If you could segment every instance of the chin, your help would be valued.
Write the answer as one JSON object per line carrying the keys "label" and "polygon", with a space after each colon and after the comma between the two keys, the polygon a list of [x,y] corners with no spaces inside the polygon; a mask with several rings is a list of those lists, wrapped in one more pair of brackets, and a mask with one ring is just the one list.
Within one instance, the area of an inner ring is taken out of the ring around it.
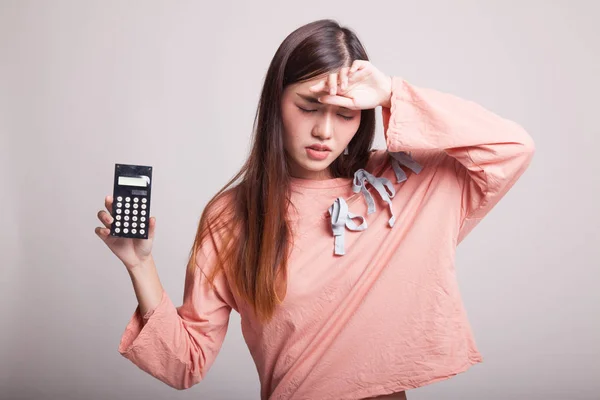
{"label": "chin", "polygon": [[326,160],[319,161],[313,160],[303,160],[300,162],[296,161],[296,164],[301,170],[308,171],[312,173],[318,173],[324,171],[329,167],[330,163]]}
{"label": "chin", "polygon": [[328,168],[331,163],[326,159],[321,161],[313,160],[308,160],[300,164],[303,169],[308,170],[312,172],[319,172],[324,170]]}

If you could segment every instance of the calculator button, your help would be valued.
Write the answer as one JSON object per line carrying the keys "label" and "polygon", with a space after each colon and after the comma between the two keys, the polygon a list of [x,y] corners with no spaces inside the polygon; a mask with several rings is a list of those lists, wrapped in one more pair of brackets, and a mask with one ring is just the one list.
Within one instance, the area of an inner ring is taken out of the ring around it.
{"label": "calculator button", "polygon": [[141,233],[143,235],[145,232],[142,228],[140,231],[140,235]]}
{"label": "calculator button", "polygon": [[130,208],[130,203],[126,203],[125,206],[126,208]]}
{"label": "calculator button", "polygon": [[142,209],[146,209],[147,208],[146,204],[142,204],[141,208],[142,206]]}
{"label": "calculator button", "polygon": [[140,219],[142,222],[146,221],[146,218],[145,217],[141,217]]}
{"label": "calculator button", "polygon": [[133,204],[133,208],[137,209],[139,206],[138,204]]}
{"label": "calculator button", "polygon": [[127,202],[131,201],[130,200],[130,197],[126,197],[125,200]]}
{"label": "calculator button", "polygon": [[129,216],[125,215],[127,216],[124,216],[124,220],[127,221],[129,220]]}
{"label": "calculator button", "polygon": [[123,200],[122,196],[118,196],[117,198],[117,202],[118,200],[119,202]]}
{"label": "calculator button", "polygon": [[121,214],[122,209],[121,211],[121,209],[116,209],[116,213],[119,214]]}
{"label": "calculator button", "polygon": [[133,228],[137,227],[137,223],[133,222],[132,225],[132,227],[135,227]]}
{"label": "calculator button", "polygon": [[137,216],[133,216],[132,219],[133,221],[137,221]]}
{"label": "calculator button", "polygon": [[116,220],[121,220],[121,215],[116,215]]}
{"label": "calculator button", "polygon": [[136,197],[132,200],[137,203],[139,200],[139,199],[140,198]]}
{"label": "calculator button", "polygon": [[115,205],[118,207],[122,207],[122,203],[120,202],[119,202]]}
{"label": "calculator button", "polygon": [[128,222],[124,222],[123,225],[124,227],[128,227],[129,225],[129,223]]}
{"label": "calculator button", "polygon": [[136,229],[132,229],[131,233],[132,231],[132,234],[136,234],[137,233]]}
{"label": "calculator button", "polygon": [[130,212],[130,210],[129,209],[125,209],[125,214],[129,214]]}
{"label": "calculator button", "polygon": [[120,232],[120,228],[116,228],[114,229],[115,233],[119,233]]}
{"label": "calculator button", "polygon": [[126,228],[124,228],[123,231],[124,233],[128,233],[128,229]]}
{"label": "calculator button", "polygon": [[115,226],[118,226],[116,227],[120,226],[121,223],[118,221],[116,221],[115,224]]}
{"label": "calculator button", "polygon": [[[141,213],[142,215],[146,215],[146,211],[144,210],[142,210]],[[127,209],[126,211],[128,211]]]}
{"label": "calculator button", "polygon": [[138,213],[138,210],[135,210],[134,208],[133,213],[135,215],[139,214]]}
{"label": "calculator button", "polygon": [[143,228],[145,227],[145,223],[140,223],[140,227]]}
{"label": "calculator button", "polygon": [[147,199],[146,198],[142,198],[142,203],[147,203]]}

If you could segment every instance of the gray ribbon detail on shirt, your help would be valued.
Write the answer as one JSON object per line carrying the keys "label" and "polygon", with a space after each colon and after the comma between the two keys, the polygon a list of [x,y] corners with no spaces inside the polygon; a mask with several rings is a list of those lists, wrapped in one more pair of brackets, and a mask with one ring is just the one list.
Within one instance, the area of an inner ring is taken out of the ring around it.
{"label": "gray ribbon detail on shirt", "polygon": [[420,173],[423,167],[419,164],[412,158],[410,154],[403,151],[395,152],[389,152],[388,150],[388,154],[392,157],[391,163],[397,180],[397,183],[401,183],[407,179],[406,173],[402,169],[399,165],[403,165],[407,167],[417,174]]}
{"label": "gray ribbon detail on shirt", "polygon": [[395,221],[395,217],[392,210],[392,203],[391,199],[395,196],[395,189],[391,181],[384,177],[376,177],[363,169],[359,169],[354,173],[353,190],[354,193],[362,192],[368,207],[367,215],[376,211],[375,203],[371,194],[366,187],[366,182],[367,182],[376,189],[380,196],[388,205],[392,216],[388,222],[390,227],[393,227]]}
{"label": "gray ribbon detail on shirt", "polygon": [[[351,213],[346,202],[343,198],[338,197],[329,209],[329,213],[331,217],[331,224],[335,240],[335,255],[345,255],[345,250],[344,239],[345,227],[352,231],[361,231],[367,229],[367,223],[364,217]],[[360,218],[362,222],[359,226],[352,220],[356,218]]]}
{"label": "gray ribbon detail on shirt", "polygon": [[[343,198],[338,197],[328,211],[331,217],[331,226],[335,239],[334,246],[336,255],[345,255],[344,235],[346,228],[352,231],[362,231],[368,228],[366,219],[362,216],[351,213],[346,202]],[[395,221],[395,217],[392,208],[392,203],[391,199],[395,197],[395,189],[391,181],[384,177],[376,177],[364,169],[360,169],[355,172],[353,182],[353,193],[361,192],[367,204],[367,215],[376,211],[375,202],[372,195],[366,187],[367,182],[374,187],[380,196],[388,205],[392,217],[388,221],[389,226],[393,228]],[[408,179],[406,174],[402,169],[400,165],[404,165],[417,174],[424,168],[411,158],[411,154],[402,151],[396,152],[388,152],[391,157],[391,164],[395,174],[398,184]],[[361,218],[362,222],[359,226],[352,220],[356,218]]]}

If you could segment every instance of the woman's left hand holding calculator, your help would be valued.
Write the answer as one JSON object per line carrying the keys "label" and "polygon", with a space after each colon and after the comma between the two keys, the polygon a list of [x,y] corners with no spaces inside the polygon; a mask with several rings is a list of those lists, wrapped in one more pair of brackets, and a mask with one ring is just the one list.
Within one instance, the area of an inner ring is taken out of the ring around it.
{"label": "woman's left hand holding calculator", "polygon": [[105,204],[106,210],[100,210],[97,215],[100,221],[103,223],[104,227],[96,227],[95,232],[105,243],[109,248],[124,264],[129,271],[142,264],[151,257],[151,252],[153,243],[156,220],[155,217],[150,217],[148,221],[148,239],[144,239],[110,236],[110,229],[113,222],[112,211],[113,198],[110,195],[105,197]]}

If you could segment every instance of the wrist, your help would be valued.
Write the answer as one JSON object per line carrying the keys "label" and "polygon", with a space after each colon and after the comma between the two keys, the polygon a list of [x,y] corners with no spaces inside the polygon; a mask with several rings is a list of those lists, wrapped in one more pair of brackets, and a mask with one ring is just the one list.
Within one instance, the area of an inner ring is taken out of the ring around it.
{"label": "wrist", "polygon": [[388,108],[391,108],[392,85],[392,76],[386,76],[385,83],[383,89],[384,94],[383,97],[382,101],[380,102],[380,106]]}
{"label": "wrist", "polygon": [[141,260],[134,264],[127,264],[125,265],[129,274],[133,278],[139,275],[145,275],[149,272],[155,271],[155,266],[154,261],[152,255],[151,255],[146,258]]}

